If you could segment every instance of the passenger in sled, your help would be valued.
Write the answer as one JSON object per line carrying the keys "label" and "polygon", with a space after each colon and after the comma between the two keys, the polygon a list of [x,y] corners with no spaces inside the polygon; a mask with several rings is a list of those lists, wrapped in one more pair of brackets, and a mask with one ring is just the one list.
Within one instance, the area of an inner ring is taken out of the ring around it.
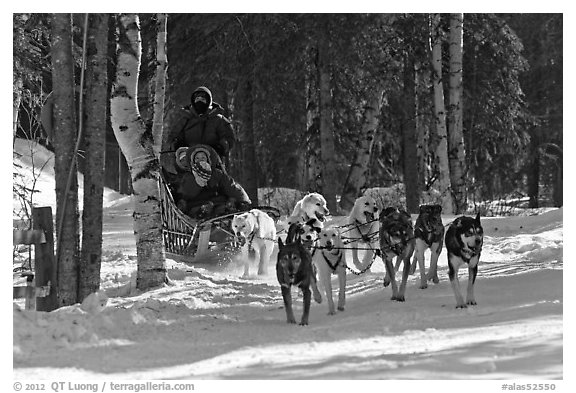
{"label": "passenger in sled", "polygon": [[200,144],[207,145],[214,149],[217,154],[219,163],[217,161],[215,157],[212,157],[212,165],[219,167],[224,171],[229,162],[229,153],[235,143],[234,133],[230,122],[224,115],[224,109],[217,103],[213,101],[212,94],[208,88],[201,86],[194,90],[191,96],[191,103],[185,107],[181,109],[172,131],[171,151],[175,151],[181,147],[190,147]]}
{"label": "passenger in sled", "polygon": [[194,147],[178,149],[176,153],[176,165],[180,171],[178,182],[174,186],[175,190],[174,194],[176,205],[182,212],[195,219],[205,219],[248,209],[251,205],[251,201],[244,189],[230,176],[224,171],[219,162],[214,163],[214,159],[218,159],[218,155],[209,147],[204,145],[194,146]]}

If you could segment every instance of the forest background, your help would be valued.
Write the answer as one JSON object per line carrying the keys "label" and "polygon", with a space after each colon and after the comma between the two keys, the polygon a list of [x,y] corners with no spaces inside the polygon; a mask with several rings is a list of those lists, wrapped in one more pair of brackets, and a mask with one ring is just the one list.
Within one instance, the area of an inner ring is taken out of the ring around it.
{"label": "forest background", "polygon": [[[207,85],[232,122],[238,141],[229,162],[230,173],[245,187],[254,201],[259,189],[286,188],[324,193],[332,212],[339,215],[350,209],[352,200],[371,187],[398,187],[398,202],[414,214],[422,202],[450,203],[445,212],[464,213],[473,209],[486,215],[485,201],[513,200],[531,207],[563,205],[563,14],[375,14],[167,14],[165,42],[168,64],[161,116],[160,163],[173,153],[168,149],[174,123],[182,106],[187,105],[194,87]],[[92,28],[107,26],[103,38],[91,34],[86,48],[87,18],[80,14],[13,14],[13,75],[14,109],[13,136],[36,140],[56,152],[56,170],[69,164],[76,138],[73,112],[54,121],[68,132],[51,132],[41,117],[51,92],[72,91],[82,82],[84,58],[99,64],[100,75],[89,74],[98,67],[86,67],[88,88],[107,92],[99,107],[86,105],[96,113],[108,114],[100,126],[89,122],[97,117],[86,114],[87,139],[99,133],[98,141],[81,139],[77,159],[80,172],[90,171],[97,155],[104,169],[102,184],[128,194],[136,186],[125,162],[126,150],[118,148],[118,130],[114,130],[111,98],[118,97],[119,50],[127,50],[122,34],[129,30],[117,14],[93,14]],[[154,117],[157,113],[160,25],[161,14],[139,14],[137,23],[142,53],[137,65],[137,102],[143,140],[154,134]],[[79,236],[78,216],[62,214],[63,242],[68,229],[73,243]],[[62,247],[64,264],[77,271],[78,247]],[[94,282],[79,290],[75,280],[66,280],[82,298],[98,287]],[[83,230],[94,234],[89,225],[102,224],[87,216],[85,200]],[[71,44],[66,54],[57,46],[65,41],[60,34],[68,34]],[[13,192],[30,192],[14,177]],[[94,171],[83,179],[98,181]],[[72,93],[69,108],[77,107]],[[87,250],[87,256],[101,252]],[[163,276],[151,281],[163,282]]]}

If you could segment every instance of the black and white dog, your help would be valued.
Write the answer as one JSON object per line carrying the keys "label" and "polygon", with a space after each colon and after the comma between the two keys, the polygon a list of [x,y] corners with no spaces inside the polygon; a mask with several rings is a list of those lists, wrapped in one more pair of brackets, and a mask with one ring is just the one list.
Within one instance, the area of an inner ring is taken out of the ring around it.
{"label": "black and white dog", "polygon": [[[382,213],[379,219],[380,223],[379,232],[380,250],[386,269],[386,275],[384,279],[384,286],[388,286],[391,282],[393,294],[391,300],[404,301],[404,296],[406,284],[410,269],[410,259],[413,254],[415,246],[414,231],[411,217],[406,211],[388,207]],[[397,258],[397,265],[404,261],[404,266],[402,274],[402,280],[399,289],[395,278],[395,269],[392,262],[395,257]]]}
{"label": "black and white dog", "polygon": [[[420,288],[423,289],[427,288],[427,281],[433,281],[436,285],[439,281],[437,271],[437,263],[443,247],[445,230],[441,219],[442,206],[437,204],[430,205],[420,205],[419,214],[415,224],[414,235],[416,240],[415,247],[415,251],[410,274],[415,273],[417,263],[420,271]],[[429,270],[427,276],[425,272],[425,252],[429,247],[431,254]]]}
{"label": "black and white dog", "polygon": [[[448,256],[449,277],[456,300],[456,308],[465,308],[469,305],[477,305],[474,294],[474,285],[477,274],[479,260],[483,244],[483,229],[480,222],[480,214],[478,213],[475,218],[464,216],[459,217],[451,223],[446,233],[445,240]],[[469,273],[466,302],[465,303],[460,290],[460,286],[458,278],[458,270],[463,264],[467,264]]]}

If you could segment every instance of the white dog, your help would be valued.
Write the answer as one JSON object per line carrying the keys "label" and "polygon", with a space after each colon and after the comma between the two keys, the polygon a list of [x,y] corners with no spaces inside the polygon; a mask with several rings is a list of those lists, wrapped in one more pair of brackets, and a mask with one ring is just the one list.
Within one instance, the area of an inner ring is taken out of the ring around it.
{"label": "white dog", "polygon": [[313,256],[313,264],[315,265],[319,275],[319,280],[325,291],[329,309],[329,315],[333,315],[336,313],[332,293],[332,285],[331,278],[332,274],[338,275],[339,289],[338,303],[337,310],[344,311],[345,301],[346,273],[346,260],[340,233],[337,228],[329,227],[320,231],[318,235],[317,248]]}
{"label": "white dog", "polygon": [[288,225],[298,222],[305,223],[309,222],[312,219],[317,219],[320,224],[324,222],[329,212],[325,198],[320,193],[309,193],[297,202],[290,217],[288,217]]}
{"label": "white dog", "polygon": [[250,256],[255,250],[258,254],[259,263],[258,266],[258,274],[263,275],[267,274],[267,266],[270,260],[276,241],[276,230],[274,220],[267,214],[257,209],[253,209],[248,212],[233,216],[231,226],[233,232],[239,240],[244,243],[242,247],[242,256],[245,263],[243,277],[249,277],[249,266],[252,258]]}
{"label": "white dog", "polygon": [[[354,265],[360,270],[365,269],[374,257],[375,250],[379,249],[379,220],[378,208],[375,199],[369,196],[362,196],[357,198],[351,211],[347,219],[347,226],[348,230],[343,235],[350,240],[349,244],[352,250],[352,256]],[[371,249],[365,251],[363,259],[361,264],[358,255],[358,249],[361,244]]]}

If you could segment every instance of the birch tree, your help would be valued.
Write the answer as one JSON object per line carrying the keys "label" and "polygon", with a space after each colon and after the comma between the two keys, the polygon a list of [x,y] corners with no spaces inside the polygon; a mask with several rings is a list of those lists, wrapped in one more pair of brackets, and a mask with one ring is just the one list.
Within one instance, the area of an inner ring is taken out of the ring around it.
{"label": "birch tree", "polygon": [[446,120],[446,110],[444,100],[444,91],[442,81],[442,37],[440,23],[441,18],[439,14],[430,14],[430,40],[429,40],[432,71],[432,82],[434,97],[434,111],[436,136],[437,140],[435,155],[435,161],[437,165],[437,187],[441,197],[442,210],[444,214],[453,214],[453,203],[450,184],[450,168],[448,156],[448,150]]}
{"label": "birch tree", "polygon": [[337,212],[336,191],[336,183],[335,141],[333,121],[333,107],[331,87],[331,77],[328,30],[328,26],[324,26],[325,29],[319,43],[319,69],[320,113],[320,141],[322,172],[322,193],[326,200],[328,208],[333,214]]}
{"label": "birch tree", "polygon": [[454,213],[461,213],[466,209],[465,154],[465,150],[463,133],[462,82],[463,27],[463,14],[459,13],[450,14],[449,53],[449,101],[450,105],[448,121],[448,129],[449,133],[448,146],[448,153],[450,168],[450,173],[451,185],[456,209]]}
{"label": "birch tree", "polygon": [[352,208],[356,199],[366,187],[370,160],[379,122],[379,117],[382,103],[383,89],[377,87],[373,92],[372,97],[365,103],[363,116],[362,125],[356,144],[357,147],[355,156],[350,168],[349,174],[342,193],[340,204],[340,208],[349,212]]}
{"label": "birch tree", "polygon": [[139,71],[142,51],[138,16],[134,14],[121,14],[117,26],[117,67],[110,100],[112,126],[116,137],[130,169],[134,196],[134,232],[136,240],[137,258],[137,288],[143,290],[160,285],[167,280],[164,248],[163,244],[159,185],[159,162],[154,145],[161,143],[161,140],[155,141],[151,130],[147,129],[140,115],[137,103],[137,91]]}
{"label": "birch tree", "polygon": [[72,46],[72,14],[59,13],[52,16],[52,35],[51,48],[54,103],[53,111],[54,127],[56,202],[56,229],[57,247],[56,251],[57,275],[56,287],[59,307],[77,303],[79,250],[79,222],[78,199],[77,166],[75,155],[76,127],[75,92]]}
{"label": "birch tree", "polygon": [[102,206],[103,198],[107,117],[108,80],[107,69],[108,24],[109,14],[89,14],[87,40],[86,97],[84,108],[86,121],[84,133],[85,152],[84,187],[82,222],[82,246],[80,259],[79,280],[79,302],[91,293],[96,292],[100,286],[100,273],[102,253],[102,220],[103,210]]}
{"label": "birch tree", "polygon": [[164,116],[164,111],[166,92],[166,74],[168,63],[166,50],[167,36],[167,14],[159,13],[157,16],[157,34],[156,57],[156,63],[155,86],[153,106],[153,123],[152,127],[153,147],[155,155],[159,159],[162,147]]}

